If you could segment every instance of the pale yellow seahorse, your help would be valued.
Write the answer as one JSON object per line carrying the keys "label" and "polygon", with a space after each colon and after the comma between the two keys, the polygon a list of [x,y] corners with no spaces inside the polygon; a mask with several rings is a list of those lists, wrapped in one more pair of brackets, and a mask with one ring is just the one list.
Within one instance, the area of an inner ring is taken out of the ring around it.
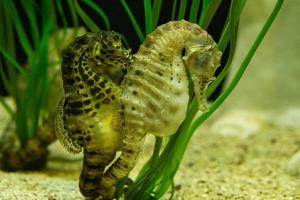
{"label": "pale yellow seahorse", "polygon": [[159,26],[154,32],[149,35],[136,54],[132,68],[126,75],[121,85],[121,98],[119,104],[118,117],[119,131],[123,135],[122,154],[112,166],[107,171],[102,179],[99,192],[103,199],[112,199],[114,195],[115,185],[120,179],[128,174],[135,165],[138,155],[142,149],[144,138],[147,133],[151,133],[157,136],[167,136],[175,133],[186,116],[187,109],[189,101],[189,75],[193,83],[195,94],[200,110],[205,111],[207,108],[205,93],[208,85],[214,78],[214,74],[217,68],[220,64],[221,53],[213,39],[202,29],[198,25],[183,20],[181,21],[175,21]]}

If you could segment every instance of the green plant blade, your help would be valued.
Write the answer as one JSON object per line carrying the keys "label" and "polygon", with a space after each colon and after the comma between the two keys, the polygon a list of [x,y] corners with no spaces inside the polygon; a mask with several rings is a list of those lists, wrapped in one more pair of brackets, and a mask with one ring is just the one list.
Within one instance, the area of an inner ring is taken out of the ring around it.
{"label": "green plant blade", "polygon": [[111,28],[110,22],[108,17],[102,9],[96,4],[92,1],[88,0],[82,0],[85,4],[97,12],[97,13],[102,19],[104,23],[105,28],[106,30],[110,30]]}
{"label": "green plant blade", "polygon": [[29,57],[32,55],[33,51],[32,47],[26,34],[22,23],[19,15],[17,12],[17,10],[13,1],[6,1],[6,3],[10,12],[9,12],[14,22],[14,25],[16,29],[18,36],[20,40],[20,42],[26,53]]}
{"label": "green plant blade", "polygon": [[222,0],[212,0],[214,1],[203,0],[203,5],[200,18],[198,22],[198,23],[202,28],[207,29],[210,23]]}
{"label": "green plant blade", "polygon": [[80,17],[87,26],[91,31],[96,32],[100,31],[99,27],[95,24],[91,18],[83,11],[79,4],[77,0],[72,1],[74,2],[74,7],[76,11]]}
{"label": "green plant blade", "polygon": [[12,57],[1,47],[0,48],[0,53],[5,57],[3,58],[7,59],[7,61],[11,63],[13,67],[15,67],[25,78],[27,75],[27,74],[21,65]]}
{"label": "green plant blade", "polygon": [[62,4],[62,0],[55,0],[56,6],[61,19],[63,24],[64,30],[64,34],[65,36],[67,32],[65,31],[67,31],[68,23],[65,15],[64,12]]}
{"label": "green plant blade", "polygon": [[152,32],[153,25],[152,24],[152,15],[151,0],[144,0],[144,5],[145,19],[146,35],[147,35]]}
{"label": "green plant blade", "polygon": [[172,21],[175,20],[176,14],[177,0],[173,0],[172,8],[172,12],[171,19]]}
{"label": "green plant blade", "polygon": [[145,39],[145,37],[137,21],[134,16],[125,0],[120,0],[121,3],[129,18],[133,26],[138,37],[141,42],[143,42]]}
{"label": "green plant blade", "polygon": [[180,2],[179,13],[177,19],[180,20],[184,19],[185,14],[187,5],[187,0],[181,0]]}
{"label": "green plant blade", "polygon": [[153,24],[152,31],[157,27],[159,19],[161,8],[161,7],[163,0],[154,0],[152,12],[152,18]]}
{"label": "green plant blade", "polygon": [[192,3],[190,10],[189,21],[195,23],[197,23],[197,17],[200,4],[201,0],[193,0]]}
{"label": "green plant blade", "polygon": [[71,14],[72,24],[75,28],[75,31],[73,36],[75,37],[77,35],[79,23],[78,21],[78,17],[76,13],[75,7],[73,1],[74,0],[67,0],[68,6]]}
{"label": "green plant blade", "polygon": [[[230,45],[229,52],[229,56],[224,68],[223,69],[216,79],[210,86],[207,90],[207,97],[209,98],[215,90],[220,84],[222,82],[229,71],[234,55],[236,51],[236,46],[237,36],[238,26],[240,15],[242,11],[245,4],[246,0],[232,0],[228,17],[225,26],[224,30],[224,34],[221,35],[221,39],[220,43],[223,45],[223,42],[222,40],[225,40],[227,44],[229,39]],[[221,51],[223,50],[224,52],[225,47],[223,46],[222,47]],[[226,35],[229,38],[225,38]]]}
{"label": "green plant blade", "polygon": [[[15,59],[16,55],[16,53],[14,37],[15,36],[13,28],[13,22],[8,10],[7,7],[4,2],[0,2],[2,18],[0,27],[1,26],[0,30],[4,30],[6,31],[1,31],[0,35],[0,47],[13,59]],[[1,63],[1,77],[7,92],[15,98],[15,101],[18,101],[18,94],[16,90],[18,84],[18,80],[16,78],[17,70],[4,56],[3,63],[2,62],[0,58]],[[6,69],[6,75],[4,72],[4,66]]]}
{"label": "green plant blade", "polygon": [[22,5],[23,9],[25,12],[30,22],[31,32],[31,34],[33,39],[34,47],[37,47],[39,39],[39,32],[38,28],[37,17],[34,9],[35,5],[33,0],[30,0],[26,1],[20,1]]}

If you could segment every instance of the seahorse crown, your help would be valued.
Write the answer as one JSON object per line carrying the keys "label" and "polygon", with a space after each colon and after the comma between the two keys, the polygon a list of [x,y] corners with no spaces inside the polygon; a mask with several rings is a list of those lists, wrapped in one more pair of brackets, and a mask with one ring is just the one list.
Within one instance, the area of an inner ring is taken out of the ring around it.
{"label": "seahorse crown", "polygon": [[111,80],[117,84],[120,84],[122,78],[130,66],[133,61],[131,50],[127,50],[122,43],[121,38],[119,34],[113,31],[102,31],[95,33],[87,33],[75,39],[63,52],[63,59],[62,66],[63,74],[68,74],[69,71],[66,68],[72,64],[76,66],[81,63],[83,59],[87,59],[86,65],[91,67],[96,73],[100,74],[106,78]]}

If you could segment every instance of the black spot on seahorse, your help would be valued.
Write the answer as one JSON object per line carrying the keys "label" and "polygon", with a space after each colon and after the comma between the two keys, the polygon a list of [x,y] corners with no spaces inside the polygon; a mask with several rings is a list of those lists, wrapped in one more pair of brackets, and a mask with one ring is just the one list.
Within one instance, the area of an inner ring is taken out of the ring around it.
{"label": "black spot on seahorse", "polygon": [[159,76],[163,76],[163,75],[160,71],[156,71],[156,72]]}
{"label": "black spot on seahorse", "polygon": [[68,64],[64,63],[62,63],[62,73],[65,74],[70,75],[72,73],[72,69],[70,65],[73,63]]}
{"label": "black spot on seahorse", "polygon": [[100,79],[99,75],[95,74],[94,73],[94,77],[93,77],[95,81],[98,81]]}
{"label": "black spot on seahorse", "polygon": [[70,79],[66,79],[65,82],[65,83],[69,85],[73,85],[75,82],[76,81],[72,78],[68,78]]}
{"label": "black spot on seahorse", "polygon": [[94,156],[98,154],[101,154],[95,151],[87,151],[86,153],[90,156]]}
{"label": "black spot on seahorse", "polygon": [[111,92],[111,88],[108,88],[105,92],[108,94],[112,93]]}
{"label": "black spot on seahorse", "polygon": [[100,92],[96,97],[96,99],[101,99],[106,95],[104,93]]}
{"label": "black spot on seahorse", "polygon": [[84,35],[80,37],[78,37],[76,38],[75,43],[79,44],[80,45],[85,45],[87,42],[87,37],[88,36]]}
{"label": "black spot on seahorse", "polygon": [[102,45],[102,48],[107,49],[107,46],[104,42]]}
{"label": "black spot on seahorse", "polygon": [[88,142],[90,142],[92,138],[90,137],[92,136],[88,136],[84,139]]}
{"label": "black spot on seahorse", "polygon": [[109,54],[110,53],[113,54],[114,52],[113,48],[112,50],[107,50]]}
{"label": "black spot on seahorse", "polygon": [[123,151],[126,152],[130,154],[133,153],[133,150],[129,149]]}
{"label": "black spot on seahorse", "polygon": [[108,53],[103,49],[101,49],[100,52],[102,55],[106,55]]}
{"label": "black spot on seahorse", "polygon": [[[70,49],[66,49],[63,53],[62,66],[67,66],[70,67],[70,65],[71,65],[73,61],[75,56],[73,51]],[[64,68],[66,67],[62,67]]]}
{"label": "black spot on seahorse", "polygon": [[89,108],[84,110],[86,114],[87,113],[88,113],[92,111],[94,109]]}
{"label": "black spot on seahorse", "polygon": [[111,101],[107,98],[102,101],[104,104],[109,104],[110,102]]}
{"label": "black spot on seahorse", "polygon": [[94,87],[90,89],[91,95],[95,96],[97,93],[101,91],[102,90],[98,87]]}
{"label": "black spot on seahorse", "polygon": [[79,115],[83,113],[83,111],[79,109],[68,109],[70,114],[75,115]]}
{"label": "black spot on seahorse", "polygon": [[118,35],[114,35],[113,38],[114,40],[119,41],[120,40],[120,36]]}
{"label": "black spot on seahorse", "polygon": [[75,79],[78,83],[79,82],[81,81],[81,78],[76,76]]}
{"label": "black spot on seahorse", "polygon": [[87,105],[91,104],[91,100],[88,99],[88,100],[83,101],[83,104]]}
{"label": "black spot on seahorse", "polygon": [[117,179],[117,176],[116,175],[112,173],[108,173],[108,177],[109,176],[114,179]]}
{"label": "black spot on seahorse", "polygon": [[78,129],[77,129],[73,131],[75,132],[73,133],[78,134],[82,134],[82,130]]}
{"label": "black spot on seahorse", "polygon": [[74,102],[69,103],[70,107],[73,108],[81,108],[83,106],[82,102],[78,101]]}
{"label": "black spot on seahorse", "polygon": [[135,75],[141,75],[141,71],[139,70],[135,70],[134,74],[135,72]]}
{"label": "black spot on seahorse", "polygon": [[83,74],[82,77],[83,81],[87,81],[89,77],[87,76],[89,75]]}
{"label": "black spot on seahorse", "polygon": [[100,182],[100,178],[98,177],[90,177],[86,176],[84,179],[85,182],[96,183],[96,184]]}
{"label": "black spot on seahorse", "polygon": [[86,166],[88,167],[86,168],[91,169],[99,169],[100,171],[100,167],[97,165],[90,165],[92,164]]}
{"label": "black spot on seahorse", "polygon": [[88,83],[90,86],[94,85],[94,80],[90,79],[89,78]]}
{"label": "black spot on seahorse", "polygon": [[105,84],[106,85],[104,81],[102,82],[100,82],[100,86],[103,88],[105,88]]}

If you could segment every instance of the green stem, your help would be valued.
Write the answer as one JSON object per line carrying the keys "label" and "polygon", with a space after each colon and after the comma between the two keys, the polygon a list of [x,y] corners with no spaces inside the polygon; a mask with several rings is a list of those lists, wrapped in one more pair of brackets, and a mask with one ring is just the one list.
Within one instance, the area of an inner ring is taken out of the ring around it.
{"label": "green stem", "polygon": [[68,6],[71,14],[72,24],[75,28],[74,35],[74,37],[77,36],[79,22],[78,21],[78,16],[77,16],[73,1],[71,0],[67,0]]}
{"label": "green stem", "polygon": [[85,10],[82,10],[77,0],[72,1],[74,2],[75,9],[78,14],[81,18],[91,31],[96,32],[100,31],[99,27],[95,24],[93,20],[83,11]]}
{"label": "green stem", "polygon": [[[241,12],[243,9],[245,2],[245,0],[232,0],[232,2],[230,6],[229,14],[226,21],[224,30],[220,40],[222,47],[221,51],[225,51],[224,50],[227,45],[230,40],[229,52],[229,56],[225,65],[225,66],[215,81],[211,84],[206,93],[207,94],[207,98],[209,98],[215,90],[220,84],[222,82],[229,71],[234,56],[236,52],[236,45],[237,37],[238,25]],[[222,40],[226,40],[223,43]],[[223,45],[225,43],[226,45]]]}
{"label": "green stem", "polygon": [[177,19],[180,20],[184,19],[185,14],[187,5],[187,0],[181,0],[180,3],[180,5],[178,17]]}
{"label": "green stem", "polygon": [[190,11],[189,20],[191,22],[196,23],[197,21],[197,17],[198,11],[200,4],[201,0],[193,0]]}
{"label": "green stem", "polygon": [[161,7],[163,0],[154,0],[152,12],[152,31],[157,27],[159,19],[161,8]]}
{"label": "green stem", "polygon": [[144,4],[145,20],[145,25],[146,35],[147,35],[152,32],[152,15],[151,0],[144,0]]}
{"label": "green stem", "polygon": [[97,12],[97,13],[102,19],[104,23],[105,28],[106,30],[110,30],[111,28],[110,22],[108,17],[102,9],[96,4],[92,1],[88,0],[82,0],[83,4],[84,3],[91,8]]}
{"label": "green stem", "polygon": [[176,10],[177,4],[177,0],[173,0],[172,9],[172,11],[171,20],[175,20]]}
{"label": "green stem", "polygon": [[157,137],[154,139],[156,139],[155,141],[155,145],[152,156],[151,155],[151,160],[150,167],[154,165],[157,161],[159,156],[160,149],[162,144],[163,138],[161,137]]}
{"label": "green stem", "polygon": [[129,17],[132,24],[141,42],[143,42],[145,40],[145,36],[144,36],[138,23],[131,11],[128,5],[125,0],[120,0],[120,1],[126,12],[128,16]]}

